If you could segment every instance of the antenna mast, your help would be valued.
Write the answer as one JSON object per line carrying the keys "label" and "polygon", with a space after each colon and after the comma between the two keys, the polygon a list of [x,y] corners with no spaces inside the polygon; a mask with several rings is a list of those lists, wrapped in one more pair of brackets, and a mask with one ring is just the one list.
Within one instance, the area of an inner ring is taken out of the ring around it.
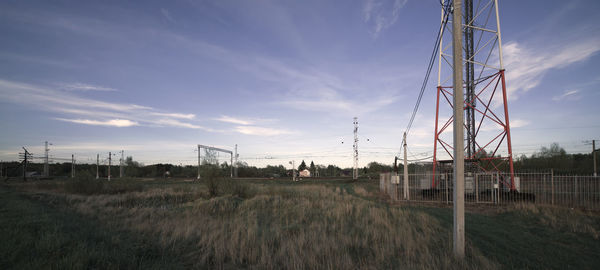
{"label": "antenna mast", "polygon": [[354,158],[353,175],[353,179],[356,180],[358,179],[358,122],[357,117],[354,117],[354,122],[353,120],[354,128],[354,143],[353,148]]}

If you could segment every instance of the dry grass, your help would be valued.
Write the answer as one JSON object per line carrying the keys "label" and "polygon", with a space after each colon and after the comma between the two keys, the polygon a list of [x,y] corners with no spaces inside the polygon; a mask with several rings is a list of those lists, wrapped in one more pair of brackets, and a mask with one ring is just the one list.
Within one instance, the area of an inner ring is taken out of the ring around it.
{"label": "dry grass", "polygon": [[269,186],[253,185],[250,195],[240,197],[234,186],[230,193],[210,196],[208,191],[204,186],[196,185],[184,188],[161,188],[117,194],[106,194],[87,196],[75,194],[61,194],[61,188],[51,188],[56,196],[63,196],[69,205],[80,213],[104,222],[111,226],[126,228],[158,240],[162,245],[184,253],[191,267],[232,268],[301,269],[352,269],[411,268],[428,269],[453,268],[490,269],[497,268],[497,264],[490,261],[469,245],[467,260],[455,261],[451,253],[450,235],[447,230],[441,227],[438,220],[424,213],[392,207],[361,198],[365,196],[374,196],[360,186],[353,191],[360,196],[351,195],[344,188],[319,185],[285,186]]}

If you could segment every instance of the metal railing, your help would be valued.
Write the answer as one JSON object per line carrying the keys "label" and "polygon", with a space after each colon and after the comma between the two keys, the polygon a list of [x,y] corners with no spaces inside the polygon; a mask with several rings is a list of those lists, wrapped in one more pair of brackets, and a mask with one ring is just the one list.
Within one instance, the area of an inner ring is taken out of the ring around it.
{"label": "metal railing", "polygon": [[[546,173],[514,173],[515,190],[511,190],[510,174],[497,172],[487,173],[465,173],[465,203],[476,204],[503,205],[513,203],[531,203],[543,205],[552,205],[575,208],[600,210],[600,177],[569,175],[556,175],[552,172]],[[394,173],[381,173],[380,178],[380,191],[388,195],[392,201],[409,201],[424,202],[453,203],[453,175],[449,173],[436,174],[434,179],[431,173],[417,174],[409,174],[408,181],[408,198],[404,198],[404,180],[402,176],[396,178]]]}

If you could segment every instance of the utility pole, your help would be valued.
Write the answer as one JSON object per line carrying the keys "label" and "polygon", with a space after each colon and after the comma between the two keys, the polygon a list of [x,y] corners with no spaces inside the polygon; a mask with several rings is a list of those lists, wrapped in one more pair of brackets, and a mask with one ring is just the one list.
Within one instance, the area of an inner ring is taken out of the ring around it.
{"label": "utility pole", "polygon": [[108,161],[109,159],[108,170],[108,181],[112,180],[111,179],[111,160],[112,154],[113,153],[109,152],[109,156]]}
{"label": "utility pole", "polygon": [[96,171],[96,179],[99,179],[99,154],[97,154],[97,158]]}
{"label": "utility pole", "polygon": [[464,258],[465,250],[464,209],[464,114],[463,109],[464,105],[463,86],[463,74],[462,70],[463,66],[462,43],[463,34],[462,19],[462,0],[453,0],[453,7],[452,31],[453,43],[453,109],[454,107],[453,136],[454,168],[454,184],[453,189],[454,193],[453,204],[453,245],[454,253],[457,258]]}
{"label": "utility pole", "polygon": [[74,154],[72,154],[72,159],[71,178],[74,178],[75,176],[75,163]]}
{"label": "utility pole", "polygon": [[201,148],[199,144],[198,146],[198,150],[197,148],[198,156],[198,165],[197,180],[200,180],[200,175],[201,159]]}
{"label": "utility pole", "polygon": [[49,154],[48,141],[45,141],[45,160],[43,172],[43,176],[45,177],[49,177]]}
{"label": "utility pole", "polygon": [[295,165],[295,161],[293,160],[288,163],[292,165],[292,180],[295,181],[296,181]]}
{"label": "utility pole", "polygon": [[121,150],[120,166],[120,174],[119,178],[122,178],[123,176],[123,166],[124,156],[124,152],[125,151]]}
{"label": "utility pole", "polygon": [[404,160],[404,179],[403,184],[404,194],[404,198],[405,200],[409,200],[409,182],[408,184],[409,179],[408,174],[407,155],[407,148],[406,135],[406,131],[403,136]]}
{"label": "utility pole", "polygon": [[233,164],[234,166],[234,177],[238,178],[238,170],[237,166],[238,160],[239,155],[237,151],[237,144],[235,144],[235,163]]}
{"label": "utility pole", "polygon": [[593,156],[593,161],[594,177],[597,177],[597,168],[596,157],[595,140],[592,140],[592,144],[593,150],[592,154]]}
{"label": "utility pole", "polygon": [[27,170],[28,158],[31,155],[25,147],[22,147],[23,151],[24,149],[23,158],[23,178],[25,182],[27,179]]}
{"label": "utility pole", "polygon": [[354,158],[353,175],[353,179],[356,180],[358,179],[358,122],[357,117],[354,117],[354,122],[353,120],[354,128],[354,143],[353,147],[354,153]]}

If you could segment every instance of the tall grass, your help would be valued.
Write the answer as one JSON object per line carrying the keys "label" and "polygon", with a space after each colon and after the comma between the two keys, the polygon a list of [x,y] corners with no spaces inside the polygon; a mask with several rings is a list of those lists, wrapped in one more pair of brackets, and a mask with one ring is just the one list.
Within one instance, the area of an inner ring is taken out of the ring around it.
{"label": "tall grass", "polygon": [[[180,250],[196,267],[224,268],[239,267],[275,269],[346,269],[365,268],[369,269],[392,268],[495,268],[496,264],[486,259],[476,250],[469,247],[467,260],[455,262],[448,242],[439,240],[452,238],[435,218],[423,213],[390,207],[349,194],[345,188],[308,185],[290,187],[252,187],[253,191],[245,196],[239,196],[244,185],[237,182],[220,182],[221,189],[216,197],[207,191],[162,189],[149,190],[124,194],[107,194],[94,196],[66,195],[70,204],[81,213],[109,223],[113,226],[127,228],[142,234],[152,236],[165,246]],[[359,188],[358,193],[366,195],[366,190]]]}

